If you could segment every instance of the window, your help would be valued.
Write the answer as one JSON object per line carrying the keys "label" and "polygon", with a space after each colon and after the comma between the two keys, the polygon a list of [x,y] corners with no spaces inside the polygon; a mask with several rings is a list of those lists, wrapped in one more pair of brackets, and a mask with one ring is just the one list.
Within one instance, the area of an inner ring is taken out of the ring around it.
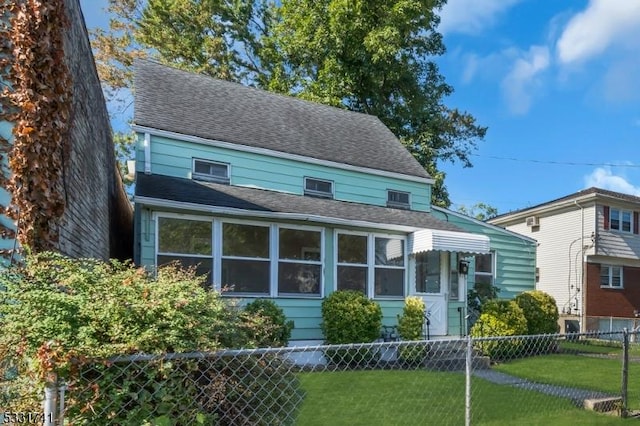
{"label": "window", "polygon": [[196,159],[193,159],[193,165],[192,176],[196,179],[208,180],[223,183],[229,183],[230,180],[229,175],[229,164],[225,163]]}
{"label": "window", "polygon": [[[184,267],[195,267],[198,274],[203,275],[211,274],[212,268],[212,222],[177,218],[158,217],[158,246],[157,265],[159,266],[174,262],[178,263]],[[208,276],[209,282],[212,276]]]}
{"label": "window", "polygon": [[629,211],[612,208],[610,210],[610,217],[609,221],[610,229],[614,230],[618,230],[624,232],[633,232],[632,220],[633,214],[631,211]]}
{"label": "window", "polygon": [[280,228],[278,232],[279,259],[278,264],[278,294],[303,294],[320,295],[322,267],[321,248],[321,232],[312,230]]}
{"label": "window", "polygon": [[459,258],[458,253],[451,252],[449,262],[450,267],[449,278],[449,300],[460,300],[460,294],[459,269]]}
{"label": "window", "polygon": [[405,242],[402,238],[386,236],[339,233],[337,239],[337,290],[353,290],[360,291],[370,297],[403,297],[405,285]]}
{"label": "window", "polygon": [[410,193],[392,190],[388,190],[387,193],[388,197],[387,202],[387,207],[393,207],[397,208],[410,209]]}
{"label": "window", "polygon": [[331,181],[313,178],[305,177],[304,180],[304,194],[307,195],[320,197],[327,198],[333,198],[333,182]]}
{"label": "window", "polygon": [[440,251],[429,251],[416,254],[416,292],[420,293],[441,294]]}
{"label": "window", "polygon": [[601,287],[614,288],[620,289],[623,288],[623,267],[621,266],[601,265],[600,274],[600,281]]}
{"label": "window", "polygon": [[259,226],[231,223],[222,223],[222,287],[228,287],[231,293],[270,294],[270,241],[269,237],[270,231],[269,226]]}
{"label": "window", "polygon": [[474,288],[480,296],[491,297],[494,295],[494,253],[488,253],[486,254],[479,254],[475,255],[475,265]]}
{"label": "window", "polygon": [[197,274],[208,275],[208,283],[215,283],[232,295],[272,297],[278,296],[317,297],[322,296],[323,272],[323,232],[321,228],[307,226],[301,227],[231,221],[202,217],[184,218],[174,214],[164,213],[157,216],[157,245],[156,262],[158,266],[177,261],[184,267],[195,266]]}

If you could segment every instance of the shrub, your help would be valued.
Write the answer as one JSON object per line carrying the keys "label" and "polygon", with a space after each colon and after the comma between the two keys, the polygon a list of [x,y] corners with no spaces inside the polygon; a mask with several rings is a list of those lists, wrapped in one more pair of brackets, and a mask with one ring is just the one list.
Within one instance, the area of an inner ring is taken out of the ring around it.
{"label": "shrub", "polygon": [[527,322],[527,334],[533,335],[544,334],[553,334],[558,333],[559,329],[558,321],[559,315],[556,303],[554,298],[548,294],[539,290],[535,290],[522,293],[515,297],[515,301],[522,309]]}
{"label": "shrub", "polygon": [[[241,401],[228,389],[214,398],[225,407],[209,405],[209,409],[193,402],[202,392],[198,382],[201,376],[202,360],[168,360],[120,363],[100,361],[114,356],[139,353],[158,354],[169,352],[214,351],[222,348],[255,346],[252,336],[260,335],[258,328],[265,324],[259,319],[250,323],[242,320],[242,313],[236,304],[220,297],[219,293],[205,289],[203,278],[196,276],[194,270],[182,270],[173,266],[159,269],[156,276],[151,276],[143,269],[115,261],[107,262],[88,259],[70,259],[53,252],[27,256],[24,267],[9,269],[0,277],[0,322],[0,390],[0,406],[12,411],[39,411],[44,380],[52,375],[65,378],[69,386],[67,416],[78,424],[141,424],[143,420],[165,425],[165,419],[180,419],[178,423],[210,422],[220,416],[220,409],[245,412]],[[242,377],[242,381],[264,382],[263,392],[272,392],[273,398],[294,398],[298,391],[297,380],[281,368],[271,368],[263,362],[249,361],[254,364]],[[270,415],[270,407],[257,406],[258,414]],[[94,417],[102,406],[112,407],[98,419]],[[271,424],[284,422],[271,417]]]}
{"label": "shrub", "polygon": [[[527,330],[527,325],[524,313],[514,300],[491,300],[484,304],[482,313],[471,329],[471,336],[475,338],[503,336],[517,336],[525,334]],[[498,359],[503,359],[518,356],[521,352],[523,348],[523,343],[521,339],[507,339],[503,340],[479,340],[476,344],[476,348],[486,355]]]}
{"label": "shrub", "polygon": [[[424,302],[421,298],[413,296],[405,298],[405,303],[402,314],[398,318],[398,330],[399,334],[402,339],[411,341],[421,339],[423,331],[423,327],[426,309]],[[406,345],[408,346],[401,345],[398,349],[398,354],[400,359],[413,364],[421,361],[425,358],[427,350],[425,346]]]}
{"label": "shrub", "polygon": [[378,303],[369,299],[360,292],[348,290],[334,292],[322,301],[322,322],[321,327],[328,344],[338,344],[372,342],[379,338],[382,321],[382,311]]}
{"label": "shrub", "polygon": [[263,347],[270,347],[287,346],[294,326],[294,322],[287,319],[283,311],[275,302],[265,299],[258,299],[246,305],[244,311],[253,318],[257,315],[267,320],[265,326],[258,329],[263,331],[261,336],[255,336],[256,346]]}
{"label": "shrub", "polygon": [[[365,295],[360,292],[348,290],[334,292],[323,301],[321,310],[323,320],[321,326],[327,344],[365,343],[372,342],[379,338],[382,321],[382,311],[378,303],[368,299]],[[352,349],[348,350],[328,351],[326,355],[335,363],[358,364],[369,361],[375,356],[371,351],[365,350]]]}

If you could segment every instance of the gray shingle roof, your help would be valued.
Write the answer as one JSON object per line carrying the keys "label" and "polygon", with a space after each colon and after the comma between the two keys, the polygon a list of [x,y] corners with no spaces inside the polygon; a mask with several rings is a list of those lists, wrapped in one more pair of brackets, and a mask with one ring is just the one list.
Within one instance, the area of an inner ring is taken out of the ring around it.
{"label": "gray shingle roof", "polygon": [[384,224],[409,226],[419,228],[465,232],[464,230],[448,222],[437,219],[429,213],[405,210],[334,200],[283,193],[267,190],[227,185],[161,175],[149,175],[138,173],[136,180],[136,195],[157,199],[255,211],[306,214],[333,218]]}
{"label": "gray shingle roof", "polygon": [[134,123],[138,125],[194,136],[262,148],[314,158],[409,175],[428,178],[428,174],[383,123],[376,117],[344,110],[273,93],[176,69],[147,60],[140,60],[135,63]]}

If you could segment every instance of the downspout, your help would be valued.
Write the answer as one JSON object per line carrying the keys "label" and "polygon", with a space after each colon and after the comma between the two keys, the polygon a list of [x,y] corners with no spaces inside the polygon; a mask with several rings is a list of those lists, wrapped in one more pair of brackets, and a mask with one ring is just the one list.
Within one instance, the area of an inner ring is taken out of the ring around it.
{"label": "downspout", "polygon": [[581,267],[580,271],[581,290],[580,288],[581,296],[580,323],[580,331],[584,333],[586,330],[586,283],[584,271],[585,270],[584,265],[586,259],[586,255],[584,252],[584,207],[578,203],[578,201],[574,199],[574,204],[581,209],[581,235],[580,239],[581,243],[580,247],[581,257]]}

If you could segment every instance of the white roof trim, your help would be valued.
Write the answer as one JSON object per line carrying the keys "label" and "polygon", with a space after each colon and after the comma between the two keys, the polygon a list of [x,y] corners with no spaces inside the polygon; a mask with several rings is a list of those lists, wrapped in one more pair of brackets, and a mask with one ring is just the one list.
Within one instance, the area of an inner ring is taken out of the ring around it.
{"label": "white roof trim", "polygon": [[132,125],[132,129],[137,132],[189,142],[246,152],[253,153],[319,165],[370,174],[420,183],[432,184],[436,183],[434,179],[381,170],[314,158],[305,156],[245,145],[204,138],[144,126]]}
{"label": "white roof trim", "polygon": [[443,251],[469,253],[490,253],[490,238],[484,235],[461,232],[456,232],[440,230],[422,229],[411,234],[409,240],[409,254],[415,254],[430,251]]}
{"label": "white roof trim", "polygon": [[275,220],[294,220],[325,224],[337,225],[345,227],[352,227],[367,228],[408,233],[414,232],[420,228],[410,226],[380,223],[323,216],[298,213],[259,211],[224,207],[159,199],[141,196],[135,196],[133,202],[148,206],[173,209],[188,210],[213,214],[219,214],[233,216],[237,216]]}

